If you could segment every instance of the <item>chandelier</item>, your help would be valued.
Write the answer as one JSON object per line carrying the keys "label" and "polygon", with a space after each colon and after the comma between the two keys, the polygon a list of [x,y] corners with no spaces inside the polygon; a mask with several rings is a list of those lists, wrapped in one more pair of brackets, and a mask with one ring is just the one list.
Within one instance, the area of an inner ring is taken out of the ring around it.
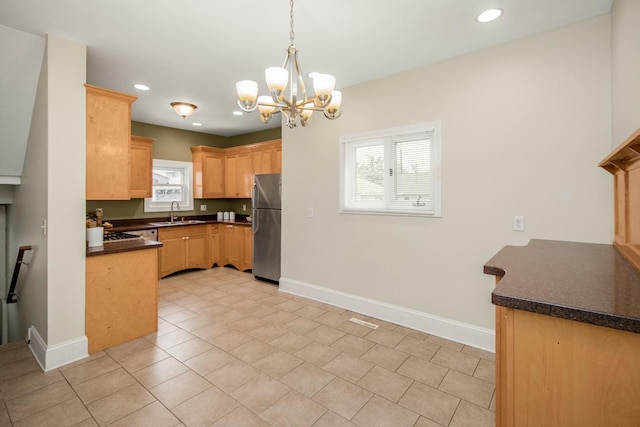
{"label": "chandelier", "polygon": [[243,111],[248,112],[259,110],[262,122],[267,123],[274,114],[282,113],[286,119],[286,125],[290,128],[296,127],[296,118],[302,126],[306,126],[314,111],[323,111],[325,117],[332,120],[338,118],[341,114],[340,106],[342,99],[342,92],[334,90],[336,78],[330,74],[312,73],[313,85],[315,97],[307,99],[305,87],[298,59],[298,51],[294,45],[293,0],[290,0],[290,44],[286,52],[284,63],[282,67],[270,67],[265,70],[265,79],[271,96],[258,96],[258,85],[255,81],[245,80],[235,83],[238,96],[238,104]]}

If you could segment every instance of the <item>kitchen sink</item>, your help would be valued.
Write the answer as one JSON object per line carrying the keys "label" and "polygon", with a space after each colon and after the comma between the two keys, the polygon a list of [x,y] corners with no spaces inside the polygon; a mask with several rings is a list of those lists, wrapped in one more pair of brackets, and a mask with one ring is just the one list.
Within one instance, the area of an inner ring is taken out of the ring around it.
{"label": "kitchen sink", "polygon": [[149,223],[150,225],[161,226],[178,225],[199,224],[205,223],[205,221],[199,220],[185,220],[183,221],[175,221],[153,222]]}

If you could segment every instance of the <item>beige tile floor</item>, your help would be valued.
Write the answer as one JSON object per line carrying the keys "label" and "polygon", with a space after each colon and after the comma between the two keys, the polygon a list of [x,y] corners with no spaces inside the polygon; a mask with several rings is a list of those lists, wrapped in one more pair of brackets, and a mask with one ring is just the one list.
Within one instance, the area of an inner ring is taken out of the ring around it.
{"label": "beige tile floor", "polygon": [[[183,273],[161,280],[159,286],[159,332],[92,355],[88,358],[47,373],[42,373],[25,343],[0,346],[0,426],[269,426],[489,426],[495,425],[494,354],[307,299],[279,292],[276,286],[254,280],[251,275],[228,268]],[[378,329],[371,329],[349,321],[353,317],[380,325]]]}

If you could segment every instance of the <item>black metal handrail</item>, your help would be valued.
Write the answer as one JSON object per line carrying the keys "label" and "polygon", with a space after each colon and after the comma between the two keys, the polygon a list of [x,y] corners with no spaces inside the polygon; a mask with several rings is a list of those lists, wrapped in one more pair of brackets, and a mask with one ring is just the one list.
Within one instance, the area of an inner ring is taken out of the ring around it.
{"label": "black metal handrail", "polygon": [[32,250],[32,246],[20,246],[19,249],[18,255],[14,269],[9,291],[7,297],[6,304],[14,303],[18,302],[18,295],[15,291],[21,265],[22,264],[28,265],[29,264],[23,261],[24,252]]}

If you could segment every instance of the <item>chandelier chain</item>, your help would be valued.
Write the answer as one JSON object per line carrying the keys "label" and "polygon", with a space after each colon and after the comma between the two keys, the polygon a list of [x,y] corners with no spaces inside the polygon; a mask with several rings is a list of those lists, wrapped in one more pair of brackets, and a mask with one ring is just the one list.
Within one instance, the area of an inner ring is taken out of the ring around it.
{"label": "chandelier chain", "polygon": [[294,1],[290,0],[290,44],[294,46],[294,14],[293,7]]}

